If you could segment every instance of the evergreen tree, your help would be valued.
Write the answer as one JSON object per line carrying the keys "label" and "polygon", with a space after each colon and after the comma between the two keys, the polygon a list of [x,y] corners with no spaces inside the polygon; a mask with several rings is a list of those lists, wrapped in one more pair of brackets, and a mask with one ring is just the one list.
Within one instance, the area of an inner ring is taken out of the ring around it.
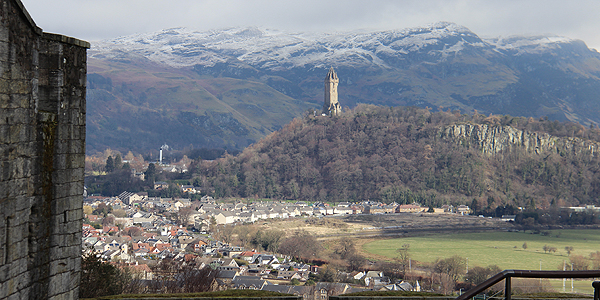
{"label": "evergreen tree", "polygon": [[118,154],[115,156],[114,163],[114,169],[121,169],[122,167],[122,159],[120,154]]}
{"label": "evergreen tree", "polygon": [[150,163],[145,173],[145,178],[146,182],[151,183],[149,184],[154,184],[155,180],[156,172],[156,167],[154,163]]}
{"label": "evergreen tree", "polygon": [[112,156],[108,156],[107,161],[106,159],[106,164],[105,169],[107,173],[110,173],[114,171],[115,167],[115,165]]}

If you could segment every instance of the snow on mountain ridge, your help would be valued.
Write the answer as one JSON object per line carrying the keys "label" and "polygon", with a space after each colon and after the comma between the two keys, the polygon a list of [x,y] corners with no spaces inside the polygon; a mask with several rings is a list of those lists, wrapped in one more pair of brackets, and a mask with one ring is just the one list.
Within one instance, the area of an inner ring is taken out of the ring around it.
{"label": "snow on mountain ridge", "polygon": [[310,65],[317,67],[325,65],[342,65],[348,63],[358,66],[369,66],[376,65],[387,69],[386,57],[394,57],[400,59],[404,56],[423,51],[428,55],[442,58],[460,53],[467,47],[494,47],[496,51],[539,52],[573,40],[559,37],[512,37],[483,40],[466,27],[447,22],[439,22],[422,27],[374,32],[328,33],[317,34],[305,33],[292,33],[255,27],[241,28],[233,28],[203,32],[195,31],[180,27],[162,30],[158,32],[121,37],[96,43],[88,52],[90,57],[101,59],[124,59],[141,56],[154,61],[177,67],[200,65],[209,67],[235,58],[257,68],[277,69]]}

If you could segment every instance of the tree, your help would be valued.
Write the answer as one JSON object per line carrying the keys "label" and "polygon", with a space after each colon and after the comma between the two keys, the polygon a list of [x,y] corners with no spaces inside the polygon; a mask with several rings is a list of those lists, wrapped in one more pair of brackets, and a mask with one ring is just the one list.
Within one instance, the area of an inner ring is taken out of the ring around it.
{"label": "tree", "polygon": [[252,239],[252,244],[262,247],[265,251],[276,252],[280,244],[282,239],[286,234],[282,231],[276,230],[272,230],[264,231],[258,230]]}
{"label": "tree", "polygon": [[600,269],[600,251],[598,251],[590,253],[590,259],[592,263],[592,268],[595,269]]}
{"label": "tree", "polygon": [[101,261],[96,255],[94,251],[92,249],[88,253],[83,256],[81,268],[80,298],[93,298],[105,296],[121,294],[132,279],[129,273],[121,270],[111,264]]}
{"label": "tree", "polygon": [[134,226],[133,226],[125,228],[122,232],[125,236],[126,235],[133,237],[140,236],[143,232],[143,231],[140,227]]}
{"label": "tree", "polygon": [[572,255],[569,260],[573,268],[573,270],[588,270],[589,266],[589,262],[587,258],[586,258],[581,255]]}
{"label": "tree", "polygon": [[311,234],[305,231],[296,231],[294,235],[290,237],[283,240],[279,246],[277,251],[282,254],[289,255],[297,258],[301,258],[310,259],[315,257],[319,254],[322,249],[320,242]]}
{"label": "tree", "polygon": [[174,214],[176,223],[185,227],[187,227],[189,223],[190,220],[189,220],[192,215],[195,212],[193,208],[187,207],[182,207],[184,208],[180,208],[178,212]]}
{"label": "tree", "polygon": [[93,213],[93,209],[92,207],[88,205],[84,205],[83,208],[83,210],[84,214],[89,215]]}
{"label": "tree", "polygon": [[401,265],[402,271],[403,276],[405,276],[407,267],[409,266],[410,262],[410,254],[409,252],[410,244],[407,243],[402,245],[402,247],[397,249],[396,252],[398,253],[398,257],[396,259],[399,263]]}
{"label": "tree", "polygon": [[114,171],[115,169],[114,161],[113,160],[112,156],[108,156],[107,161],[106,159],[106,164],[105,169],[107,173],[110,173]]}
{"label": "tree", "polygon": [[354,255],[356,251],[354,242],[350,239],[342,239],[338,245],[338,246],[335,252],[340,255],[341,258],[344,259]]}
{"label": "tree", "polygon": [[501,272],[501,269],[496,265],[491,265],[485,268],[477,266],[470,268],[468,272],[465,277],[466,281],[473,285],[478,285],[492,276]]}
{"label": "tree", "polygon": [[116,209],[111,213],[113,213],[115,217],[119,218],[123,218],[127,216],[127,215],[124,209]]}
{"label": "tree", "polygon": [[448,258],[442,259],[437,259],[434,263],[434,270],[438,273],[443,274],[447,274],[455,282],[457,282],[461,275],[465,274],[466,268],[466,259],[456,255],[453,256]]}
{"label": "tree", "polygon": [[154,163],[150,163],[145,173],[145,178],[146,182],[151,184],[152,185],[153,185],[155,181],[156,171],[156,167]]}
{"label": "tree", "polygon": [[107,216],[103,218],[102,223],[103,226],[114,226],[115,222],[115,216],[113,215],[107,215]]}
{"label": "tree", "polygon": [[528,247],[527,243],[525,241],[522,246],[522,247],[525,251]]}
{"label": "tree", "polygon": [[122,159],[120,154],[118,153],[117,153],[114,159],[114,169],[121,169],[122,167]]}
{"label": "tree", "polygon": [[348,264],[350,271],[354,271],[361,270],[366,262],[366,259],[360,255],[356,254],[353,255],[347,258]]}
{"label": "tree", "polygon": [[569,257],[571,254],[572,251],[573,253],[574,247],[572,246],[565,246],[565,250],[567,253]]}

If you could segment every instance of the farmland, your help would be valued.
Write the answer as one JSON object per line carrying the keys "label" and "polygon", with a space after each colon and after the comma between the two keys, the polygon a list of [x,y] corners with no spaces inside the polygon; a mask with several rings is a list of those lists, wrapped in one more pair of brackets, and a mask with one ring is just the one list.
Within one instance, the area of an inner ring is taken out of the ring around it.
{"label": "farmland", "polygon": [[[580,255],[588,257],[591,252],[600,251],[600,230],[549,230],[547,235],[518,232],[496,232],[466,233],[431,235],[420,237],[412,237],[374,240],[366,243],[361,247],[365,255],[372,259],[392,260],[397,255],[396,250],[405,244],[410,244],[410,258],[417,263],[427,263],[432,262],[439,258],[444,258],[456,255],[467,258],[470,266],[480,266],[497,265],[502,269],[540,269],[540,263],[543,270],[553,270],[562,269],[564,260],[569,262],[569,255],[564,248],[568,246],[573,247],[572,255]],[[543,250],[544,246],[554,247],[557,252],[547,252]],[[522,246],[526,243],[526,249]]]}

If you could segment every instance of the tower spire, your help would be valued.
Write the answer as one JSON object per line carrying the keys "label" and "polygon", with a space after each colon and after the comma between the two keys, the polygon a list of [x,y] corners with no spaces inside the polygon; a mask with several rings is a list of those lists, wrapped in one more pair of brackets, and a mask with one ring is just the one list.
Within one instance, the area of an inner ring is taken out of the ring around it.
{"label": "tower spire", "polygon": [[339,81],[338,77],[332,66],[324,79],[324,98],[323,113],[332,116],[338,115],[342,111],[341,106],[338,101],[338,95],[337,88]]}

